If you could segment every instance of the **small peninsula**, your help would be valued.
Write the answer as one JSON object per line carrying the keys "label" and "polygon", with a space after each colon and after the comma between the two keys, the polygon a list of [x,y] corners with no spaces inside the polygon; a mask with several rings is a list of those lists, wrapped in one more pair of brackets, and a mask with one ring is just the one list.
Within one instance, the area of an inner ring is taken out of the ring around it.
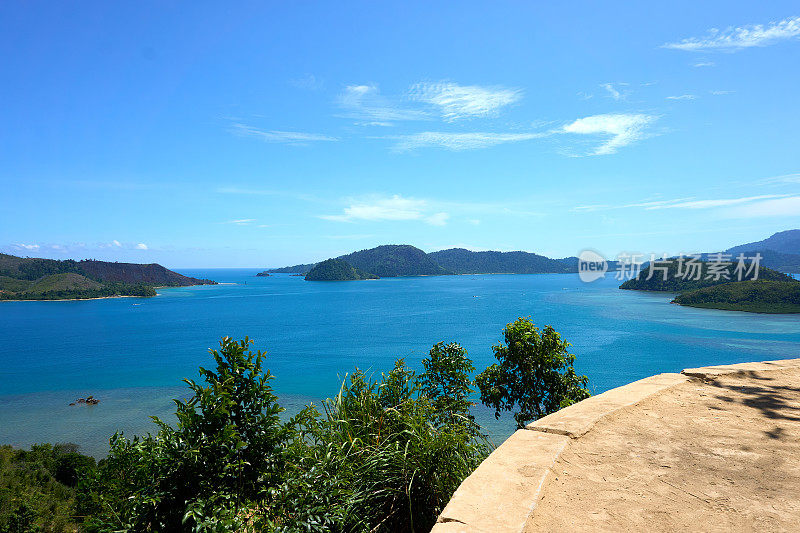
{"label": "small peninsula", "polygon": [[156,295],[155,287],[171,287],[216,284],[214,281],[183,276],[158,264],[142,264],[109,262],[93,260],[58,260],[38,258],[26,258],[0,253],[0,300],[52,300],[89,299],[125,296],[150,297]]}
{"label": "small peninsula", "polygon": [[345,281],[356,280],[379,279],[376,275],[367,273],[359,269],[354,267],[345,261],[338,259],[329,259],[319,263],[306,274],[305,280],[310,281]]}
{"label": "small peninsula", "polygon": [[746,271],[740,279],[734,263],[718,271],[713,262],[697,261],[690,267],[675,260],[657,262],[655,269],[651,276],[651,266],[644,268],[636,278],[627,281],[620,285],[620,289],[679,293],[672,302],[680,305],[703,308],[762,313],[800,313],[800,283],[790,276],[765,267],[759,267],[757,277],[754,270],[750,272]]}
{"label": "small peninsula", "polygon": [[672,302],[681,305],[695,307],[761,313],[800,313],[800,282],[766,281],[752,281],[732,282],[699,289],[683,293],[676,297]]}

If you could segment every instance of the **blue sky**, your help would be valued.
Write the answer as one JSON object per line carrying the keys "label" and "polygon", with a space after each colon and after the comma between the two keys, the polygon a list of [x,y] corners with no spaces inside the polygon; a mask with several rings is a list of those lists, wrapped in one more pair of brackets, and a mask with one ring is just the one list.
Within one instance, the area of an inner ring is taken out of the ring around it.
{"label": "blue sky", "polygon": [[673,253],[716,250],[800,226],[800,6],[795,2],[393,2],[187,2],[4,2],[0,7],[0,181],[0,250],[21,255],[159,262],[171,267],[277,266],[317,260],[384,243],[409,243],[429,251],[456,246],[473,249],[526,250],[562,258],[592,247],[612,257],[620,252]]}

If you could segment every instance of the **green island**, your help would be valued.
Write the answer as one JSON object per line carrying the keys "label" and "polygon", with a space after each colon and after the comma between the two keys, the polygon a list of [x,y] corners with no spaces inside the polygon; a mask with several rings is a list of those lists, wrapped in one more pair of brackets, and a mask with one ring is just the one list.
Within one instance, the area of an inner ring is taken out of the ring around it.
{"label": "green island", "polygon": [[[427,253],[420,249],[410,245],[384,245],[363,250],[334,258],[345,262],[351,266],[373,276],[384,277],[506,273],[511,274],[566,273],[577,273],[578,257],[559,259],[552,259],[533,253],[519,251],[511,252],[474,252],[466,249],[456,248]],[[321,263],[311,263],[271,269],[256,275],[261,276],[273,273],[307,274]],[[325,279],[332,280],[373,279],[345,277]]]}
{"label": "green island", "polygon": [[672,301],[681,305],[695,307],[761,313],[800,313],[800,282],[794,281],[767,281],[758,280],[752,281],[733,282],[711,286],[680,294]]}
{"label": "green island", "polygon": [[741,281],[736,270],[736,261],[721,268],[715,267],[713,262],[697,261],[690,268],[687,261],[671,260],[657,262],[655,266],[649,265],[640,271],[637,277],[626,281],[620,285],[620,289],[679,293],[672,302],[680,305],[712,309],[728,310],[763,313],[793,313],[800,312],[800,282],[788,275],[759,265],[757,274],[749,263],[742,272]]}
{"label": "green island", "polygon": [[184,276],[157,264],[143,264],[108,262],[93,260],[59,260],[36,258],[26,258],[0,253],[0,300],[54,300],[102,298],[123,296],[150,297],[156,295],[155,287],[169,287],[214,284],[214,281]]}
{"label": "green island", "polygon": [[340,259],[329,259],[319,263],[306,274],[305,280],[310,281],[341,281],[356,280],[379,279],[379,276],[365,272]]}
{"label": "green island", "polygon": [[471,413],[477,388],[481,402],[497,413],[512,411],[517,428],[588,397],[588,378],[575,372],[570,346],[552,327],[537,328],[529,318],[520,318],[503,328],[503,342],[492,347],[496,362],[472,379],[475,369],[464,348],[455,342],[433,344],[418,374],[398,358],[391,370],[375,378],[357,368],[344,380],[338,393],[317,406],[308,405],[292,418],[285,417],[271,383],[274,378],[265,367],[266,353],[250,349],[253,341],[222,338],[219,350],[210,350],[217,367],[212,369],[198,368],[202,381],[184,380],[189,389],[186,399],[175,400],[177,424],[170,425],[155,417],[158,432],[129,439],[118,433],[110,438],[110,453],[98,462],[78,453],[74,444],[35,445],[29,451],[0,446],[0,532],[72,531],[97,533],[155,531],[186,532],[269,531],[292,532],[428,532],[459,485],[495,448]]}

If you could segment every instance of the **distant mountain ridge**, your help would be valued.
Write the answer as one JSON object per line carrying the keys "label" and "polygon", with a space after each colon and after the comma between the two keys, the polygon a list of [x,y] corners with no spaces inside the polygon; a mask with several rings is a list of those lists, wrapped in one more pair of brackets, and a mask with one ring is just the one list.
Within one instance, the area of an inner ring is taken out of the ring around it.
{"label": "distant mountain ridge", "polygon": [[77,299],[116,296],[155,296],[154,287],[167,286],[183,286],[216,284],[211,280],[188,277],[169,270],[158,264],[142,264],[110,262],[91,260],[58,260],[38,258],[26,258],[0,253],[0,299],[44,299],[48,300],[73,298]]}
{"label": "distant mountain ridge", "polygon": [[800,229],[796,229],[778,232],[764,240],[735,246],[726,250],[726,253],[736,254],[746,252],[750,252],[768,250],[785,254],[800,255]]}
{"label": "distant mountain ridge", "polygon": [[520,251],[503,252],[497,251],[484,251],[476,252],[461,248],[454,248],[429,253],[428,256],[444,268],[458,274],[512,273],[521,274],[546,273],[577,273],[577,257],[573,265],[565,259],[553,259],[533,253]]}

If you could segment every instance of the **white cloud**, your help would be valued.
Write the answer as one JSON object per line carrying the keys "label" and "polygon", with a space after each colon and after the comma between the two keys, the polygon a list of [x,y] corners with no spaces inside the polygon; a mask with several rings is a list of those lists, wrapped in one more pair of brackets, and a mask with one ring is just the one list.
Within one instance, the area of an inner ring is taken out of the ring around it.
{"label": "white cloud", "polygon": [[782,195],[757,195],[759,196],[719,199],[691,200],[685,201],[682,200],[658,202],[645,208],[649,210],[662,209],[671,209],[675,208],[682,209],[705,209],[722,207],[750,203],[759,200],[777,198]]}
{"label": "white cloud", "polygon": [[339,140],[337,137],[321,134],[301,132],[270,130],[261,130],[241,123],[237,123],[232,126],[233,133],[243,136],[251,136],[256,137],[266,142],[275,143],[281,143],[293,145],[305,145],[312,142],[330,142]]}
{"label": "white cloud", "polygon": [[439,107],[443,118],[447,121],[453,121],[466,118],[493,116],[502,108],[520,100],[523,92],[519,89],[496,86],[480,86],[474,85],[464,86],[449,82],[440,82],[438,83],[419,83],[411,87],[410,97],[414,100],[431,104]]}
{"label": "white cloud", "polygon": [[800,37],[800,17],[789,17],[776,22],[771,22],[765,26],[760,24],[737,27],[729,27],[723,30],[713,28],[708,31],[706,36],[699,38],[695,37],[683,39],[680,41],[661,45],[665,48],[689,51],[701,51],[716,50],[733,51],[745,48],[767,46],[780,40]]}
{"label": "white cloud", "polygon": [[712,90],[711,92],[710,90],[710,94],[715,95],[724,95],[733,94],[734,92],[735,91],[727,90]]}
{"label": "white cloud", "polygon": [[644,137],[644,130],[647,125],[655,121],[657,117],[643,114],[603,114],[578,119],[562,128],[561,132],[566,133],[584,135],[598,135],[611,136],[608,140],[595,149],[591,154],[595,155],[602,155],[615,153],[618,149]]}
{"label": "white cloud", "polygon": [[344,208],[343,213],[339,215],[320,215],[322,219],[341,222],[350,222],[359,220],[368,221],[407,221],[412,220],[423,221],[429,224],[440,226],[445,225],[450,215],[444,212],[436,212],[432,213],[428,201],[394,195],[390,197],[374,196],[359,200],[351,200],[351,205]]}
{"label": "white cloud", "polygon": [[241,226],[250,225],[256,221],[256,219],[237,219],[233,220],[230,220],[223,223],[228,224],[238,225]]}
{"label": "white cloud", "polygon": [[[609,96],[615,100],[624,100],[627,98],[627,94],[614,86],[614,84],[610,83],[604,83],[599,86],[603,88],[609,93]],[[617,84],[620,85],[628,85],[626,84]]]}
{"label": "white cloud", "polygon": [[666,99],[671,100],[693,100],[697,98],[697,96],[692,94],[682,94],[684,95],[672,96],[667,96]]}
{"label": "white cloud", "polygon": [[708,67],[712,67],[715,66],[715,62],[705,61],[700,61],[702,62],[697,62],[693,64],[693,67],[698,68]]}
{"label": "white cloud", "polygon": [[346,87],[344,91],[339,97],[339,105],[349,113],[345,116],[373,122],[377,122],[384,126],[389,125],[390,121],[421,120],[429,118],[428,114],[420,110],[404,108],[397,103],[382,95],[376,85],[351,85]]}
{"label": "white cloud", "polygon": [[148,250],[148,246],[144,243],[138,243],[135,248],[139,250]]}
{"label": "white cloud", "polygon": [[730,211],[729,215],[736,217],[747,218],[785,216],[800,216],[800,196],[790,196],[786,197],[778,198],[748,204]]}
{"label": "white cloud", "polygon": [[469,219],[467,222],[473,225],[477,225],[476,226],[481,224],[481,220],[479,219]]}
{"label": "white cloud", "polygon": [[28,251],[38,250],[41,246],[37,244],[26,244],[21,243],[13,245],[21,249],[30,250]]}
{"label": "white cloud", "polygon": [[439,147],[457,151],[485,148],[505,143],[525,141],[543,137],[549,134],[541,133],[504,133],[482,132],[457,133],[437,132],[422,132],[409,135],[390,137],[397,140],[394,149],[398,151],[407,151],[425,147]]}
{"label": "white cloud", "polygon": [[757,184],[766,184],[770,185],[781,184],[800,184],[800,173],[792,173],[794,174],[789,174],[760,179],[755,182]]}
{"label": "white cloud", "polygon": [[681,198],[666,200],[652,200],[640,202],[616,205],[600,204],[573,207],[571,211],[578,212],[588,212],[619,209],[638,208],[648,210],[677,209],[690,209],[695,210],[728,207],[755,203],[767,200],[785,199],[787,195],[776,195],[762,195],[732,198],[714,199]]}
{"label": "white cloud", "polygon": [[118,240],[114,240],[113,239],[112,244],[117,247],[121,247],[122,245]]}
{"label": "white cloud", "polygon": [[444,226],[449,218],[449,214],[444,212],[440,212],[429,216],[424,219],[428,224],[439,226]]}

